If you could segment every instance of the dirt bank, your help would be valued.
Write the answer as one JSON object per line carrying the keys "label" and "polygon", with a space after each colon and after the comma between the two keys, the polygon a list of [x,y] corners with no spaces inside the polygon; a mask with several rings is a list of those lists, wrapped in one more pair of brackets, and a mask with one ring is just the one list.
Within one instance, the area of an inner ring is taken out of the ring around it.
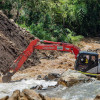
{"label": "dirt bank", "polygon": [[[0,13],[0,71],[2,70],[4,73],[12,63],[19,55],[23,50],[27,47],[31,40],[35,39],[36,38],[27,31],[21,28],[13,22],[6,17],[2,12],[1,10]],[[31,57],[30,57],[28,61],[26,61],[23,68],[22,69],[29,66],[30,65],[32,66],[37,64],[38,62],[39,64],[39,60],[35,52],[34,53]]]}

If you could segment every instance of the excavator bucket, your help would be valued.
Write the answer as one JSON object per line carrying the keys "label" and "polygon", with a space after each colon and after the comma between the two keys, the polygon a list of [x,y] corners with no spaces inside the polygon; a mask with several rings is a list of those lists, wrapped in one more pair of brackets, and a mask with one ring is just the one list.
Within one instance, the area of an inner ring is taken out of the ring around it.
{"label": "excavator bucket", "polygon": [[9,73],[8,74],[3,76],[2,78],[2,82],[5,83],[10,82],[11,81],[11,77],[12,75],[13,74]]}

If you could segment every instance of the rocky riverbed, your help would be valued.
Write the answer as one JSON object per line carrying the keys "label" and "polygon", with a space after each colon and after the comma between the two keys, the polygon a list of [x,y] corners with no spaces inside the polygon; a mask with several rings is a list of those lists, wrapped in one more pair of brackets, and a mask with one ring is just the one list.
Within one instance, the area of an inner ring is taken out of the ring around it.
{"label": "rocky riverbed", "polygon": [[[26,100],[33,100],[32,98],[35,98],[34,100],[94,100],[96,96],[96,95],[100,94],[100,88],[97,87],[100,87],[100,81],[95,78],[91,78],[74,70],[69,69],[60,75],[59,76],[61,77],[57,77],[58,74],[51,74],[47,75],[48,80],[44,80],[42,79],[38,80],[34,79],[33,78],[24,80],[25,79],[18,81],[13,81],[9,83],[0,83],[0,100],[22,100],[20,99],[10,99],[11,98],[21,98],[22,93],[26,96],[22,96],[28,99]],[[37,98],[39,98],[39,99],[35,99]],[[28,98],[30,97],[31,99]],[[55,82],[54,80],[55,78]],[[10,98],[8,99],[6,98]],[[23,99],[25,100],[27,99]],[[44,98],[46,99],[43,99]]]}

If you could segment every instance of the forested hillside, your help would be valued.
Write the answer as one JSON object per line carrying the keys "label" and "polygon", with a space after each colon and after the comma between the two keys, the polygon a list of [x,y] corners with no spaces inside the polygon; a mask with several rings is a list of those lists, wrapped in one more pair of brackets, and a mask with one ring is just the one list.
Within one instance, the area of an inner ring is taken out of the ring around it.
{"label": "forested hillside", "polygon": [[82,36],[88,37],[95,36],[99,36],[100,34],[100,29],[99,31],[100,25],[100,0],[0,0],[0,8],[9,18],[14,19],[14,21],[22,27],[25,28],[37,37],[41,38],[39,39],[43,39],[57,41],[73,42],[82,38]]}

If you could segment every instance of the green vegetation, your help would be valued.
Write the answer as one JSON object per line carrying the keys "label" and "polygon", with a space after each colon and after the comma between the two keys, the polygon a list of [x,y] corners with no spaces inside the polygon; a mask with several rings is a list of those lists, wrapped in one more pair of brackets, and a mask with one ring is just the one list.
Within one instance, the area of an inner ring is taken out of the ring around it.
{"label": "green vegetation", "polygon": [[100,25],[100,0],[1,0],[0,3],[0,9],[4,11],[4,12],[9,18],[13,18],[15,21],[17,23],[22,27],[26,28],[28,30],[37,37],[38,37],[41,39],[51,40],[54,41],[60,41],[69,42],[74,43],[72,42],[78,41],[84,36],[96,36],[99,34],[100,30],[99,31]]}

